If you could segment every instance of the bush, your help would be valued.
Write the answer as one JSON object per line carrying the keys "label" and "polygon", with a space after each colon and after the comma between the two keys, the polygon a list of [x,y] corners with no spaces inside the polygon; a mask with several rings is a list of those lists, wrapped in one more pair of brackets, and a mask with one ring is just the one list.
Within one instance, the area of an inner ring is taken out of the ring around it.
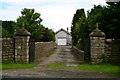
{"label": "bush", "polygon": [[82,39],[79,39],[76,46],[77,48],[83,50],[84,48],[84,44]]}

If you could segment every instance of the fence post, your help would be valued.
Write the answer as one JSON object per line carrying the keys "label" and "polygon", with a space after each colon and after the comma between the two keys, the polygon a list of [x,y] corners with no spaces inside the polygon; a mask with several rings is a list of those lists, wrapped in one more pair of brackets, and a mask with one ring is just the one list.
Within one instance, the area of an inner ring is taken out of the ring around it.
{"label": "fence post", "polygon": [[21,28],[23,29],[19,29],[15,34],[15,60],[16,62],[29,63],[29,41],[31,33],[26,30],[27,29]]}
{"label": "fence post", "polygon": [[98,29],[98,23],[96,29],[92,32],[90,34],[90,49],[91,59],[91,63],[100,63],[104,60],[102,59],[104,52],[105,54],[105,49],[104,51],[105,47],[105,33]]}

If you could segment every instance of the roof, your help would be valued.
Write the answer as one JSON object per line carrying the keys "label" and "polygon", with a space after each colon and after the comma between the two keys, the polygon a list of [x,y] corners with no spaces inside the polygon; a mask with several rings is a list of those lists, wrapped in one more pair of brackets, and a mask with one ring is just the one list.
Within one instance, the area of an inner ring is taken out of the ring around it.
{"label": "roof", "polygon": [[60,33],[58,32],[63,31],[69,35],[72,35],[70,33],[65,30],[61,28],[61,29],[56,32],[55,34]]}

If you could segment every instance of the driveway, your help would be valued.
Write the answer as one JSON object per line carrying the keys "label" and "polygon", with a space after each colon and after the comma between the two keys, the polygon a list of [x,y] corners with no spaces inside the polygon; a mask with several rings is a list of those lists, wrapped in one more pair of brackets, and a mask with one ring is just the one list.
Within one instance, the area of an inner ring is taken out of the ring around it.
{"label": "driveway", "polygon": [[43,60],[42,64],[46,64],[44,65],[51,64],[62,63],[68,66],[71,66],[69,65],[74,66],[79,65],[74,56],[72,55],[71,50],[71,46],[57,46],[57,48],[54,54],[49,57],[45,60]]}
{"label": "driveway", "polygon": [[3,70],[3,78],[109,78],[106,74],[99,72],[92,71],[88,70],[77,70],[73,67],[68,67],[61,69],[56,69],[43,67],[46,65],[51,64],[62,63],[67,66],[75,66],[79,65],[75,58],[74,57],[71,52],[71,46],[57,46],[57,48],[55,52],[55,53],[48,57],[44,58],[42,58],[43,60],[43,62],[39,64],[38,65],[38,66],[31,69],[17,69]]}

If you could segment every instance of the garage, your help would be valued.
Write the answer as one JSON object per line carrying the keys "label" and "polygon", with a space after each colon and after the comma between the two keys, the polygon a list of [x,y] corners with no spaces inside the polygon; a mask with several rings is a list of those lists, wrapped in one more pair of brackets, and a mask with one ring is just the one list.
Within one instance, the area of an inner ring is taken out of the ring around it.
{"label": "garage", "polygon": [[67,43],[69,44],[72,44],[72,39],[71,34],[67,31],[63,30],[65,29],[62,29],[58,30],[55,34],[55,41],[56,45],[65,45],[66,47]]}
{"label": "garage", "polygon": [[58,39],[58,45],[66,45],[66,39]]}

